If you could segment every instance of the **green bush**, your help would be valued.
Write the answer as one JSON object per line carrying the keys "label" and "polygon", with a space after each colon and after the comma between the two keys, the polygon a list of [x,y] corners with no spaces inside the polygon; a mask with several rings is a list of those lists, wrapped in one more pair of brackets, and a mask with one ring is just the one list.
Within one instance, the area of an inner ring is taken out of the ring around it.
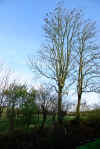
{"label": "green bush", "polygon": [[6,132],[7,131],[9,126],[8,125],[8,120],[0,120],[0,134],[2,132]]}
{"label": "green bush", "polygon": [[97,110],[92,111],[94,112],[88,113],[86,120],[86,122],[89,126],[93,127],[95,127],[99,128],[100,126],[100,109],[95,109]]}

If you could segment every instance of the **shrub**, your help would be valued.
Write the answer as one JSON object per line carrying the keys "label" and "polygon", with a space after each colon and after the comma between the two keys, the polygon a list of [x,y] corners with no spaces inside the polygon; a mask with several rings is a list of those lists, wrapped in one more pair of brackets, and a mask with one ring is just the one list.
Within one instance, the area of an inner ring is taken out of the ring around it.
{"label": "shrub", "polygon": [[100,109],[95,109],[97,110],[92,111],[94,112],[88,113],[87,118],[86,120],[88,125],[92,127],[96,127],[99,128],[100,126]]}

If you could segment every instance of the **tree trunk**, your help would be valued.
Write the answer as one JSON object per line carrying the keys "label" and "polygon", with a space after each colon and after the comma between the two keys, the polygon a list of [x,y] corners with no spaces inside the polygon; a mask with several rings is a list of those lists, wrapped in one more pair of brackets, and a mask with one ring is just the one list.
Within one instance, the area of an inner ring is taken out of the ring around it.
{"label": "tree trunk", "polygon": [[58,98],[58,122],[61,123],[62,123],[62,113],[61,115],[62,109],[61,110],[62,104],[62,88],[59,87]]}
{"label": "tree trunk", "polygon": [[0,119],[2,117],[3,109],[3,107],[0,107]]}
{"label": "tree trunk", "polygon": [[9,112],[10,112],[9,115],[10,113],[9,118],[9,131],[13,132],[15,125],[15,115],[14,104]]}
{"label": "tree trunk", "polygon": [[41,130],[42,129],[44,128],[47,117],[47,112],[45,108],[43,107],[45,106],[42,106],[42,110],[43,118],[41,126]]}
{"label": "tree trunk", "polygon": [[40,112],[38,111],[37,115],[38,113],[38,121],[39,123],[40,116]]}
{"label": "tree trunk", "polygon": [[80,118],[80,110],[81,98],[81,94],[79,94],[78,97],[78,101],[76,111],[76,119],[79,120]]}
{"label": "tree trunk", "polygon": [[56,112],[54,110],[52,114],[52,119],[53,123],[55,123],[56,117]]}
{"label": "tree trunk", "polygon": [[11,133],[14,129],[14,117],[12,117],[14,116],[10,117],[9,122],[10,127],[9,125],[9,130]]}

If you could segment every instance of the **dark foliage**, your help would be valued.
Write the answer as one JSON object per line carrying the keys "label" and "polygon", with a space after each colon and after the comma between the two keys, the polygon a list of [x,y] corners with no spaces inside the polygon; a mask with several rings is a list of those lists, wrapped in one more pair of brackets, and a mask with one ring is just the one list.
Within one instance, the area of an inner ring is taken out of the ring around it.
{"label": "dark foliage", "polygon": [[[34,128],[30,131],[29,131],[22,129],[15,129],[13,133],[5,134],[0,135],[0,149],[12,149],[10,148],[19,149],[42,149],[40,148],[47,149],[67,149],[75,149],[79,146],[88,142],[90,142],[94,140],[100,136],[100,133],[97,133],[95,128],[90,127],[80,123],[80,125],[75,123],[73,121],[68,124],[62,125],[58,124],[57,122],[50,127],[48,128],[43,128],[41,132],[36,128]],[[99,129],[98,132],[100,132]],[[70,132],[68,132],[68,131],[72,131]],[[70,126],[70,130],[69,128]],[[66,133],[66,129],[67,131]]]}

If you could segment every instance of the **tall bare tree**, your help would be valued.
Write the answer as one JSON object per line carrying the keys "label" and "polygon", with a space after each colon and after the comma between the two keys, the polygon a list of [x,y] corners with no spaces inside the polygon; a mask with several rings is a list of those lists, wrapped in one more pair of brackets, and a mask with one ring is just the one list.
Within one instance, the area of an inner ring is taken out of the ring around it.
{"label": "tall bare tree", "polygon": [[93,90],[91,90],[96,83],[96,78],[98,77],[96,73],[96,64],[98,63],[97,59],[100,52],[99,46],[97,44],[95,40],[96,38],[96,26],[95,22],[94,22],[90,20],[86,20],[82,19],[85,20],[81,22],[81,25],[77,38],[76,55],[75,58],[77,65],[76,63],[77,75],[77,92],[78,100],[76,112],[76,116],[79,120],[80,114],[80,107],[82,95],[83,92],[93,92]]}
{"label": "tall bare tree", "polygon": [[[46,78],[54,80],[56,82],[58,95],[58,120],[60,123],[61,119],[62,95],[66,80],[69,78],[70,72],[72,68],[73,70],[71,63],[72,59],[71,58],[71,54],[74,49],[76,42],[76,38],[79,28],[80,24],[81,12],[75,9],[71,10],[65,9],[62,5],[58,4],[57,7],[50,12],[46,14],[46,16],[44,20],[44,30],[46,42],[43,47],[43,49],[41,49],[39,53],[40,63],[34,63],[34,58],[30,58],[29,61],[32,71],[34,71],[34,70],[43,76],[47,77]],[[68,84],[66,84],[67,86],[68,88]]]}

